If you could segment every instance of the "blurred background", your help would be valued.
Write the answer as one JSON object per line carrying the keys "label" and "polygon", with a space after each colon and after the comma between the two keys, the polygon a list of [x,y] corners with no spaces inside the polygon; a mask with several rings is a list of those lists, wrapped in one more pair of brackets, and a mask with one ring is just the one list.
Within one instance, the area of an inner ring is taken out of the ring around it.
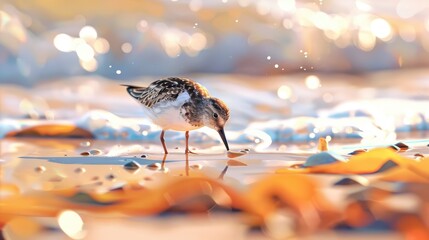
{"label": "blurred background", "polygon": [[[129,97],[120,83],[144,85],[162,77],[181,76],[192,78],[207,87],[212,95],[223,99],[231,109],[232,115],[227,128],[231,143],[262,144],[264,149],[273,142],[312,142],[320,137],[361,139],[365,143],[378,144],[382,141],[395,141],[398,133],[418,133],[417,137],[425,137],[429,126],[429,80],[429,0],[400,0],[380,1],[358,0],[177,0],[126,1],[106,0],[83,1],[45,0],[7,0],[0,3],[0,111],[1,123],[0,136],[17,136],[16,132],[47,123],[73,125],[89,131],[95,139],[158,140],[159,128],[148,121],[138,103]],[[192,138],[198,143],[217,142],[218,138],[207,130]],[[183,140],[182,134],[167,136]],[[404,138],[416,137],[405,134]]]}
{"label": "blurred background", "polygon": [[111,0],[77,1],[53,0],[2,0],[0,4],[0,82],[30,85],[46,80],[81,75],[99,75],[111,79],[126,80],[146,76],[184,75],[194,73],[233,73],[259,75],[284,75],[299,72],[353,73],[358,74],[378,70],[424,67],[429,66],[429,0],[392,0],[386,1],[352,0],[164,0],[139,1],[133,0],[119,1]]}

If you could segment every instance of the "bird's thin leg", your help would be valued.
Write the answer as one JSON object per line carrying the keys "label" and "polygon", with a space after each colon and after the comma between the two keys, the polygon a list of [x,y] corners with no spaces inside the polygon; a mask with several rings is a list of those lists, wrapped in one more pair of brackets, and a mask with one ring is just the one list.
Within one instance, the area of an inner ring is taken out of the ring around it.
{"label": "bird's thin leg", "polygon": [[188,144],[189,140],[189,131],[186,131],[185,134],[186,141],[185,144],[186,148],[185,149],[185,154],[189,153],[189,142]]}
{"label": "bird's thin leg", "polygon": [[163,167],[165,167],[165,163],[167,156],[167,154],[164,154],[163,159],[161,165],[161,170],[162,170],[166,169]]}
{"label": "bird's thin leg", "polygon": [[185,172],[186,176],[189,176],[189,153],[185,153],[186,158],[184,159],[186,160],[185,165]]}
{"label": "bird's thin leg", "polygon": [[195,154],[195,153],[189,150],[189,131],[186,131],[185,134],[186,141],[185,146],[186,146],[185,150],[185,154],[192,153],[190,154]]}
{"label": "bird's thin leg", "polygon": [[162,130],[161,134],[160,135],[160,140],[162,144],[164,151],[165,154],[168,154],[167,148],[165,143],[164,136],[165,130]]}

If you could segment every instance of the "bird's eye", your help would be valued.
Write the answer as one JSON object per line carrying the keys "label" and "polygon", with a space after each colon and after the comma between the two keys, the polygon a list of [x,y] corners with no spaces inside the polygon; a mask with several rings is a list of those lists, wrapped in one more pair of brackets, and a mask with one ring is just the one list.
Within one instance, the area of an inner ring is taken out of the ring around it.
{"label": "bird's eye", "polygon": [[213,116],[214,118],[218,118],[218,114],[216,113],[214,113]]}

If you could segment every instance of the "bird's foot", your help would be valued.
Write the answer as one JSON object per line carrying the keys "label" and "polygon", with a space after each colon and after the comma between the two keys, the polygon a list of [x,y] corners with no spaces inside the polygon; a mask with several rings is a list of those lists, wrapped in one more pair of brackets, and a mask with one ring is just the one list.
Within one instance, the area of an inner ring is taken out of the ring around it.
{"label": "bird's foot", "polygon": [[198,154],[188,149],[186,149],[185,152],[185,154]]}

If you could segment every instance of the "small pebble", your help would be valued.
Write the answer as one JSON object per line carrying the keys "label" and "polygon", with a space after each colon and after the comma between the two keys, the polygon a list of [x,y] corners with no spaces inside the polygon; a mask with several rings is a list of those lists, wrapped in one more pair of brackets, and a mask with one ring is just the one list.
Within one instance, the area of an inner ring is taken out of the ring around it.
{"label": "small pebble", "polygon": [[80,154],[80,155],[85,156],[89,156],[90,154],[90,153],[86,151],[81,153]]}
{"label": "small pebble", "polygon": [[394,145],[399,148],[400,151],[405,151],[409,149],[409,146],[403,143],[403,142],[399,142]]}
{"label": "small pebble", "polygon": [[134,161],[131,161],[123,165],[124,169],[131,172],[137,171],[140,167],[140,164],[138,162]]}
{"label": "small pebble", "polygon": [[414,153],[414,157],[417,159],[424,158],[424,155],[420,153],[416,153],[415,155]]}
{"label": "small pebble", "polygon": [[241,150],[240,151],[240,152],[245,153],[249,153],[250,151],[250,149],[246,148]]}
{"label": "small pebble", "polygon": [[105,178],[107,179],[105,180],[110,180],[111,181],[116,179],[115,175],[111,174],[107,175]]}
{"label": "small pebble", "polygon": [[47,181],[52,182],[61,182],[63,179],[64,178],[60,176],[56,176],[51,178]]}
{"label": "small pebble", "polygon": [[295,169],[303,168],[304,167],[303,164],[299,163],[300,164],[294,164],[290,166],[290,168]]}
{"label": "small pebble", "polygon": [[400,148],[394,145],[390,145],[392,146],[387,147],[395,151],[400,151]]}
{"label": "small pebble", "polygon": [[102,153],[101,150],[95,149],[91,150],[88,152],[92,155],[100,155]]}
{"label": "small pebble", "polygon": [[91,181],[95,181],[99,180],[99,177],[98,176],[94,176],[91,180]]}
{"label": "small pebble", "polygon": [[146,181],[151,181],[154,180],[150,177],[144,177],[143,180]]}
{"label": "small pebble", "polygon": [[75,169],[74,172],[78,174],[85,173],[86,171],[86,169],[81,167],[79,167]]}
{"label": "small pebble", "polygon": [[202,169],[203,166],[200,164],[194,164],[189,167],[192,169],[198,170]]}
{"label": "small pebble", "polygon": [[313,155],[307,158],[306,162],[302,165],[305,167],[311,167],[320,165],[329,164],[340,161],[345,162],[346,160],[342,156],[332,152],[330,152],[324,151],[326,152],[321,152]]}
{"label": "small pebble", "polygon": [[364,177],[357,175],[356,176],[352,176],[343,178],[333,184],[335,186],[346,186],[357,185],[368,186],[369,184],[369,180]]}
{"label": "small pebble", "polygon": [[146,166],[146,168],[148,168],[150,170],[157,170],[161,169],[161,164],[159,163],[153,163]]}
{"label": "small pebble", "polygon": [[143,154],[142,156],[141,154],[141,158],[147,158],[147,155]]}
{"label": "small pebble", "polygon": [[39,173],[42,173],[46,171],[46,168],[43,166],[37,166],[37,168],[36,166],[34,170]]}
{"label": "small pebble", "polygon": [[356,149],[358,150],[354,150],[354,151],[349,153],[349,155],[356,155],[367,152],[367,150],[365,149]]}
{"label": "small pebble", "polygon": [[99,186],[103,185],[103,182],[99,181],[99,182],[94,183],[94,185]]}

